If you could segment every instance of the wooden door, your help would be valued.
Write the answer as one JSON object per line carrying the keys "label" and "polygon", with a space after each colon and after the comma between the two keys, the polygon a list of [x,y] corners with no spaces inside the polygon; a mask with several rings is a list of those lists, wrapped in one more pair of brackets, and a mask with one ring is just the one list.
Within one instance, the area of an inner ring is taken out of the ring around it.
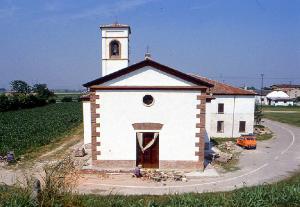
{"label": "wooden door", "polygon": [[[155,142],[151,147],[144,151],[144,153],[142,152],[140,148],[137,139],[136,142],[136,165],[142,164],[143,168],[159,168],[159,136],[158,136]],[[144,147],[153,139],[154,135],[154,133],[143,133],[143,147]]]}

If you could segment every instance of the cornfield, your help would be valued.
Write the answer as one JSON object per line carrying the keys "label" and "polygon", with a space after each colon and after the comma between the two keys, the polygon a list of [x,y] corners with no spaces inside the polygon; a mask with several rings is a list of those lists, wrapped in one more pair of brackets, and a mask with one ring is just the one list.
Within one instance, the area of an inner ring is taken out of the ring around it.
{"label": "cornfield", "polygon": [[64,103],[47,105],[47,106],[15,111],[3,112],[0,113],[0,155],[4,155],[9,151],[14,151],[15,155],[18,156],[43,145],[49,144],[59,137],[63,135],[73,128],[79,125],[82,121],[82,110],[81,103],[76,102],[72,103]]}

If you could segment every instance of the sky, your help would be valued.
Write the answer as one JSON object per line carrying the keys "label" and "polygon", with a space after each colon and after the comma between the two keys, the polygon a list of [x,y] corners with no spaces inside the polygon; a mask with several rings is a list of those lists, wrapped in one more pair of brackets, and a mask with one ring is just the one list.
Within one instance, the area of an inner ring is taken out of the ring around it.
{"label": "sky", "polygon": [[206,77],[237,86],[254,86],[259,88],[261,84],[261,74],[264,74],[264,85],[284,83],[300,84],[300,0],[156,0],[11,0],[0,0],[0,86],[9,89],[10,81],[19,79],[26,81],[30,84],[45,83],[52,89],[83,89],[82,84],[101,76],[101,39],[99,25],[117,22],[130,25],[132,33],[130,37],[130,65],[143,60],[147,45],[154,60],[187,73],[196,73]]}

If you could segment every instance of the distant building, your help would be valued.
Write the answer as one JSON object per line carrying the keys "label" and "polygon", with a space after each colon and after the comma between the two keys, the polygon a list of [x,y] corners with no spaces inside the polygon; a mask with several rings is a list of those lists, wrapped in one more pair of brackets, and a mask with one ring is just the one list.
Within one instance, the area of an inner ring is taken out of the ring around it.
{"label": "distant building", "polygon": [[275,84],[277,85],[272,85],[271,88],[272,90],[281,91],[285,92],[290,98],[295,98],[300,97],[300,85],[284,84]]}
{"label": "distant building", "polygon": [[267,94],[273,91],[269,90],[260,90],[256,89],[256,90],[253,91],[256,93],[255,99],[255,103],[260,105],[260,104],[264,105],[268,105]]}
{"label": "distant building", "polygon": [[266,95],[268,103],[268,105],[277,106],[293,106],[294,104],[294,99],[290,98],[287,93],[286,93],[282,91],[273,91]]}

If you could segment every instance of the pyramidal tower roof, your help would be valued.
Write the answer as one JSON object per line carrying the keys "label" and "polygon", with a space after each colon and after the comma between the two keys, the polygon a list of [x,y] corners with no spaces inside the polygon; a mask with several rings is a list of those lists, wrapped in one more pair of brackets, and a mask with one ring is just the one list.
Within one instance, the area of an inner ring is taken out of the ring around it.
{"label": "pyramidal tower roof", "polygon": [[102,25],[100,27],[101,29],[106,28],[128,28],[129,29],[129,33],[131,33],[131,31],[130,26],[126,24],[121,24],[116,22],[112,24],[108,24]]}

